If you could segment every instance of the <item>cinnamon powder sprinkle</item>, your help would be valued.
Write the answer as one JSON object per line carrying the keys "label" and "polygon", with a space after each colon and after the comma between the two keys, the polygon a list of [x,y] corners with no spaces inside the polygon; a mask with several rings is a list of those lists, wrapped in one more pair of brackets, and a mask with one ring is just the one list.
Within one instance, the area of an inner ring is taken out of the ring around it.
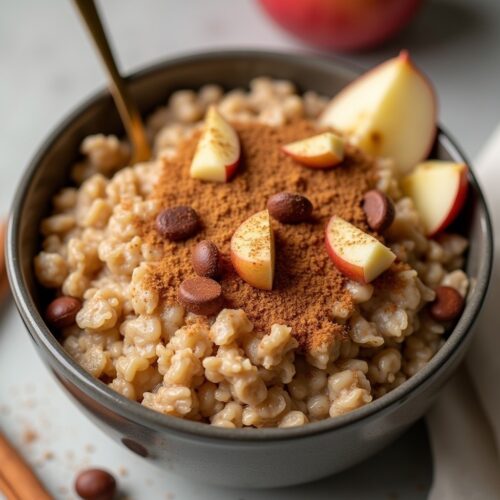
{"label": "cinnamon powder sprinkle", "polygon": [[[369,233],[366,218],[361,206],[363,194],[374,186],[375,170],[373,162],[354,147],[346,144],[344,161],[332,169],[325,170],[305,168],[279,150],[284,144],[318,134],[318,129],[311,122],[301,121],[280,127],[274,127],[258,124],[233,124],[239,136],[242,149],[242,160],[233,179],[227,183],[213,183],[192,179],[189,174],[190,165],[199,139],[199,133],[182,143],[175,158],[164,161],[163,169],[151,197],[160,200],[161,209],[179,205],[190,205],[200,216],[203,227],[196,236],[184,242],[171,242],[160,238],[155,229],[155,216],[147,219],[137,219],[136,224],[147,242],[163,247],[163,258],[154,268],[148,279],[148,286],[159,291],[166,303],[175,303],[178,286],[186,278],[194,275],[191,263],[191,253],[196,243],[204,239],[212,240],[218,247],[223,257],[223,272],[220,280],[227,307],[243,309],[254,324],[257,333],[269,332],[271,325],[275,323],[288,325],[304,351],[320,345],[337,335],[346,335],[346,327],[334,322],[330,315],[333,303],[339,301],[352,308],[351,296],[344,289],[345,279],[331,261],[325,249],[324,236],[325,225],[332,215],[336,214]],[[241,223],[255,213],[265,209],[269,196],[282,191],[296,192],[307,197],[314,205],[312,221],[289,226],[272,220],[276,241],[276,264],[273,291],[266,291],[254,288],[243,281],[232,268],[229,254],[231,236]]]}

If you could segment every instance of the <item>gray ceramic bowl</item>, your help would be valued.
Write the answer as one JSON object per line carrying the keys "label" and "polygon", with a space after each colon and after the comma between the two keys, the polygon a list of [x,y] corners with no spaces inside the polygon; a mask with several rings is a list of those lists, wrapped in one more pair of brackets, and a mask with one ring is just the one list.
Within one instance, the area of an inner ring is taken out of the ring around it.
{"label": "gray ceramic bowl", "polygon": [[[71,397],[89,417],[109,435],[130,449],[163,467],[198,480],[243,487],[283,486],[314,480],[349,467],[383,448],[423,415],[445,382],[460,362],[471,339],[472,328],[486,293],[491,268],[492,236],[488,213],[479,188],[472,174],[470,195],[467,207],[457,227],[471,239],[467,269],[472,285],[465,310],[444,346],[423,370],[389,394],[362,408],[343,416],[291,429],[226,429],[164,416],[126,399],[89,375],[68,356],[45,323],[41,313],[45,295],[35,282],[32,261],[39,244],[37,237],[40,219],[49,212],[51,196],[68,182],[69,167],[78,156],[78,145],[86,135],[99,132],[123,134],[122,128],[108,93],[100,93],[87,101],[69,116],[49,137],[33,159],[17,191],[9,225],[7,247],[7,264],[14,297],[24,322],[41,356]],[[301,90],[311,89],[326,95],[333,95],[357,74],[334,61],[315,57],[243,51],[205,54],[172,60],[133,75],[130,79],[131,89],[142,111],[146,114],[165,101],[172,91],[179,88],[196,88],[207,82],[218,82],[228,89],[247,85],[250,79],[260,75],[289,79],[295,82]],[[449,136],[440,130],[433,154],[437,158],[466,161]]]}

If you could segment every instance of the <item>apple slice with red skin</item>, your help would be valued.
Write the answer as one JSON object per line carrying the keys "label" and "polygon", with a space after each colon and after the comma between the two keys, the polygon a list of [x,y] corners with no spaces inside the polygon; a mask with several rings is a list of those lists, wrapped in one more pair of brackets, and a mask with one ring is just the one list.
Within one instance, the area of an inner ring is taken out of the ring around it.
{"label": "apple slice with red skin", "polygon": [[320,124],[331,127],[345,134],[351,142],[369,154],[394,159],[398,172],[402,174],[409,173],[413,167],[427,157],[432,147],[436,133],[437,100],[431,83],[415,66],[407,52],[403,51],[400,55],[383,63],[355,80],[334,97],[320,117]]}
{"label": "apple slice with red skin", "polygon": [[332,167],[340,163],[344,157],[344,142],[342,138],[331,132],[325,132],[321,134],[287,144],[282,147],[283,152],[293,158],[297,162],[309,167],[322,169]]}
{"label": "apple slice with red skin", "polygon": [[426,235],[431,237],[442,231],[456,218],[463,206],[467,196],[468,188],[467,165],[460,163],[433,160],[419,164],[413,172],[401,180],[401,186],[404,194],[411,198],[423,224]]}
{"label": "apple slice with red skin", "polygon": [[271,290],[273,285],[275,261],[275,254],[274,233],[272,228],[268,210],[264,210],[251,216],[241,224],[232,236],[230,247],[231,260],[234,268],[241,278],[253,287],[266,290]]}
{"label": "apple slice with red skin", "polygon": [[204,128],[199,140],[191,165],[190,172],[191,177],[205,181],[222,182],[227,182],[234,174],[240,161],[241,151],[240,142],[237,133],[231,125],[216,109],[213,105],[208,110],[206,115]]}
{"label": "apple slice with red skin", "polygon": [[355,281],[368,284],[389,268],[396,258],[395,254],[378,240],[345,220],[337,216],[333,216],[327,225],[325,239],[326,249],[331,259],[340,272]]}

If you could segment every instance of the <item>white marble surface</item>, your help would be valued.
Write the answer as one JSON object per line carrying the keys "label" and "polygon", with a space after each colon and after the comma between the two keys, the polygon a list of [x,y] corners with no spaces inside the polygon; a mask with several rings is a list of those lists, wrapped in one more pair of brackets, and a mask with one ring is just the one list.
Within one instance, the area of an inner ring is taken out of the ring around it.
{"label": "white marble surface", "polygon": [[[209,487],[159,471],[110,440],[82,416],[64,395],[38,358],[11,303],[0,314],[0,426],[21,449],[57,498],[72,498],[71,484],[76,470],[88,464],[104,466],[116,472],[127,498],[140,499],[298,499],[417,499],[425,498],[431,479],[431,460],[424,425],[419,424],[387,450],[352,470],[316,483],[290,489],[254,492]],[[34,151],[54,125],[77,103],[104,83],[103,75],[69,1],[65,0],[0,0],[0,212],[7,211],[17,182]],[[361,64],[372,65],[406,46],[435,83],[440,97],[442,122],[449,128],[470,155],[477,153],[500,118],[498,83],[500,79],[500,3],[495,0],[443,0],[428,2],[410,28],[387,47],[367,54],[348,57]],[[251,0],[149,0],[141,2],[132,0],[107,0],[101,3],[123,70],[127,72],[168,56],[186,52],[224,47],[253,47],[294,50],[301,46],[274,27]],[[39,436],[29,444],[25,441],[32,429]]]}

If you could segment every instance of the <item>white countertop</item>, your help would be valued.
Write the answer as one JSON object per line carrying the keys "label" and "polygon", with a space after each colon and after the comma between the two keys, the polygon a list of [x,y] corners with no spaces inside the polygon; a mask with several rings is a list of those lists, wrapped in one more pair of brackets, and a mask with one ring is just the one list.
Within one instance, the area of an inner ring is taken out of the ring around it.
{"label": "white countertop", "polygon": [[[202,485],[156,469],[109,439],[82,415],[63,393],[39,359],[12,304],[0,311],[0,426],[34,466],[57,499],[74,498],[71,487],[75,472],[86,465],[105,466],[116,473],[125,495],[129,499],[287,499],[424,499],[431,480],[432,464],[424,425],[420,423],[392,446],[377,456],[349,471],[312,484],[288,489],[264,491],[230,490]],[[76,104],[104,83],[103,74],[70,2],[66,0],[1,0],[0,5],[0,180],[0,214],[7,211],[17,182],[34,151],[54,125]],[[407,31],[383,49],[348,58],[368,67],[407,47],[418,63],[435,82],[440,99],[441,119],[469,155],[475,155],[500,119],[500,64],[500,3],[495,0],[444,0],[428,2]],[[145,2],[130,0],[107,0],[101,3],[124,73],[172,55],[223,47],[268,48],[282,50],[304,49],[270,23],[251,0],[176,0],[149,0]]]}

